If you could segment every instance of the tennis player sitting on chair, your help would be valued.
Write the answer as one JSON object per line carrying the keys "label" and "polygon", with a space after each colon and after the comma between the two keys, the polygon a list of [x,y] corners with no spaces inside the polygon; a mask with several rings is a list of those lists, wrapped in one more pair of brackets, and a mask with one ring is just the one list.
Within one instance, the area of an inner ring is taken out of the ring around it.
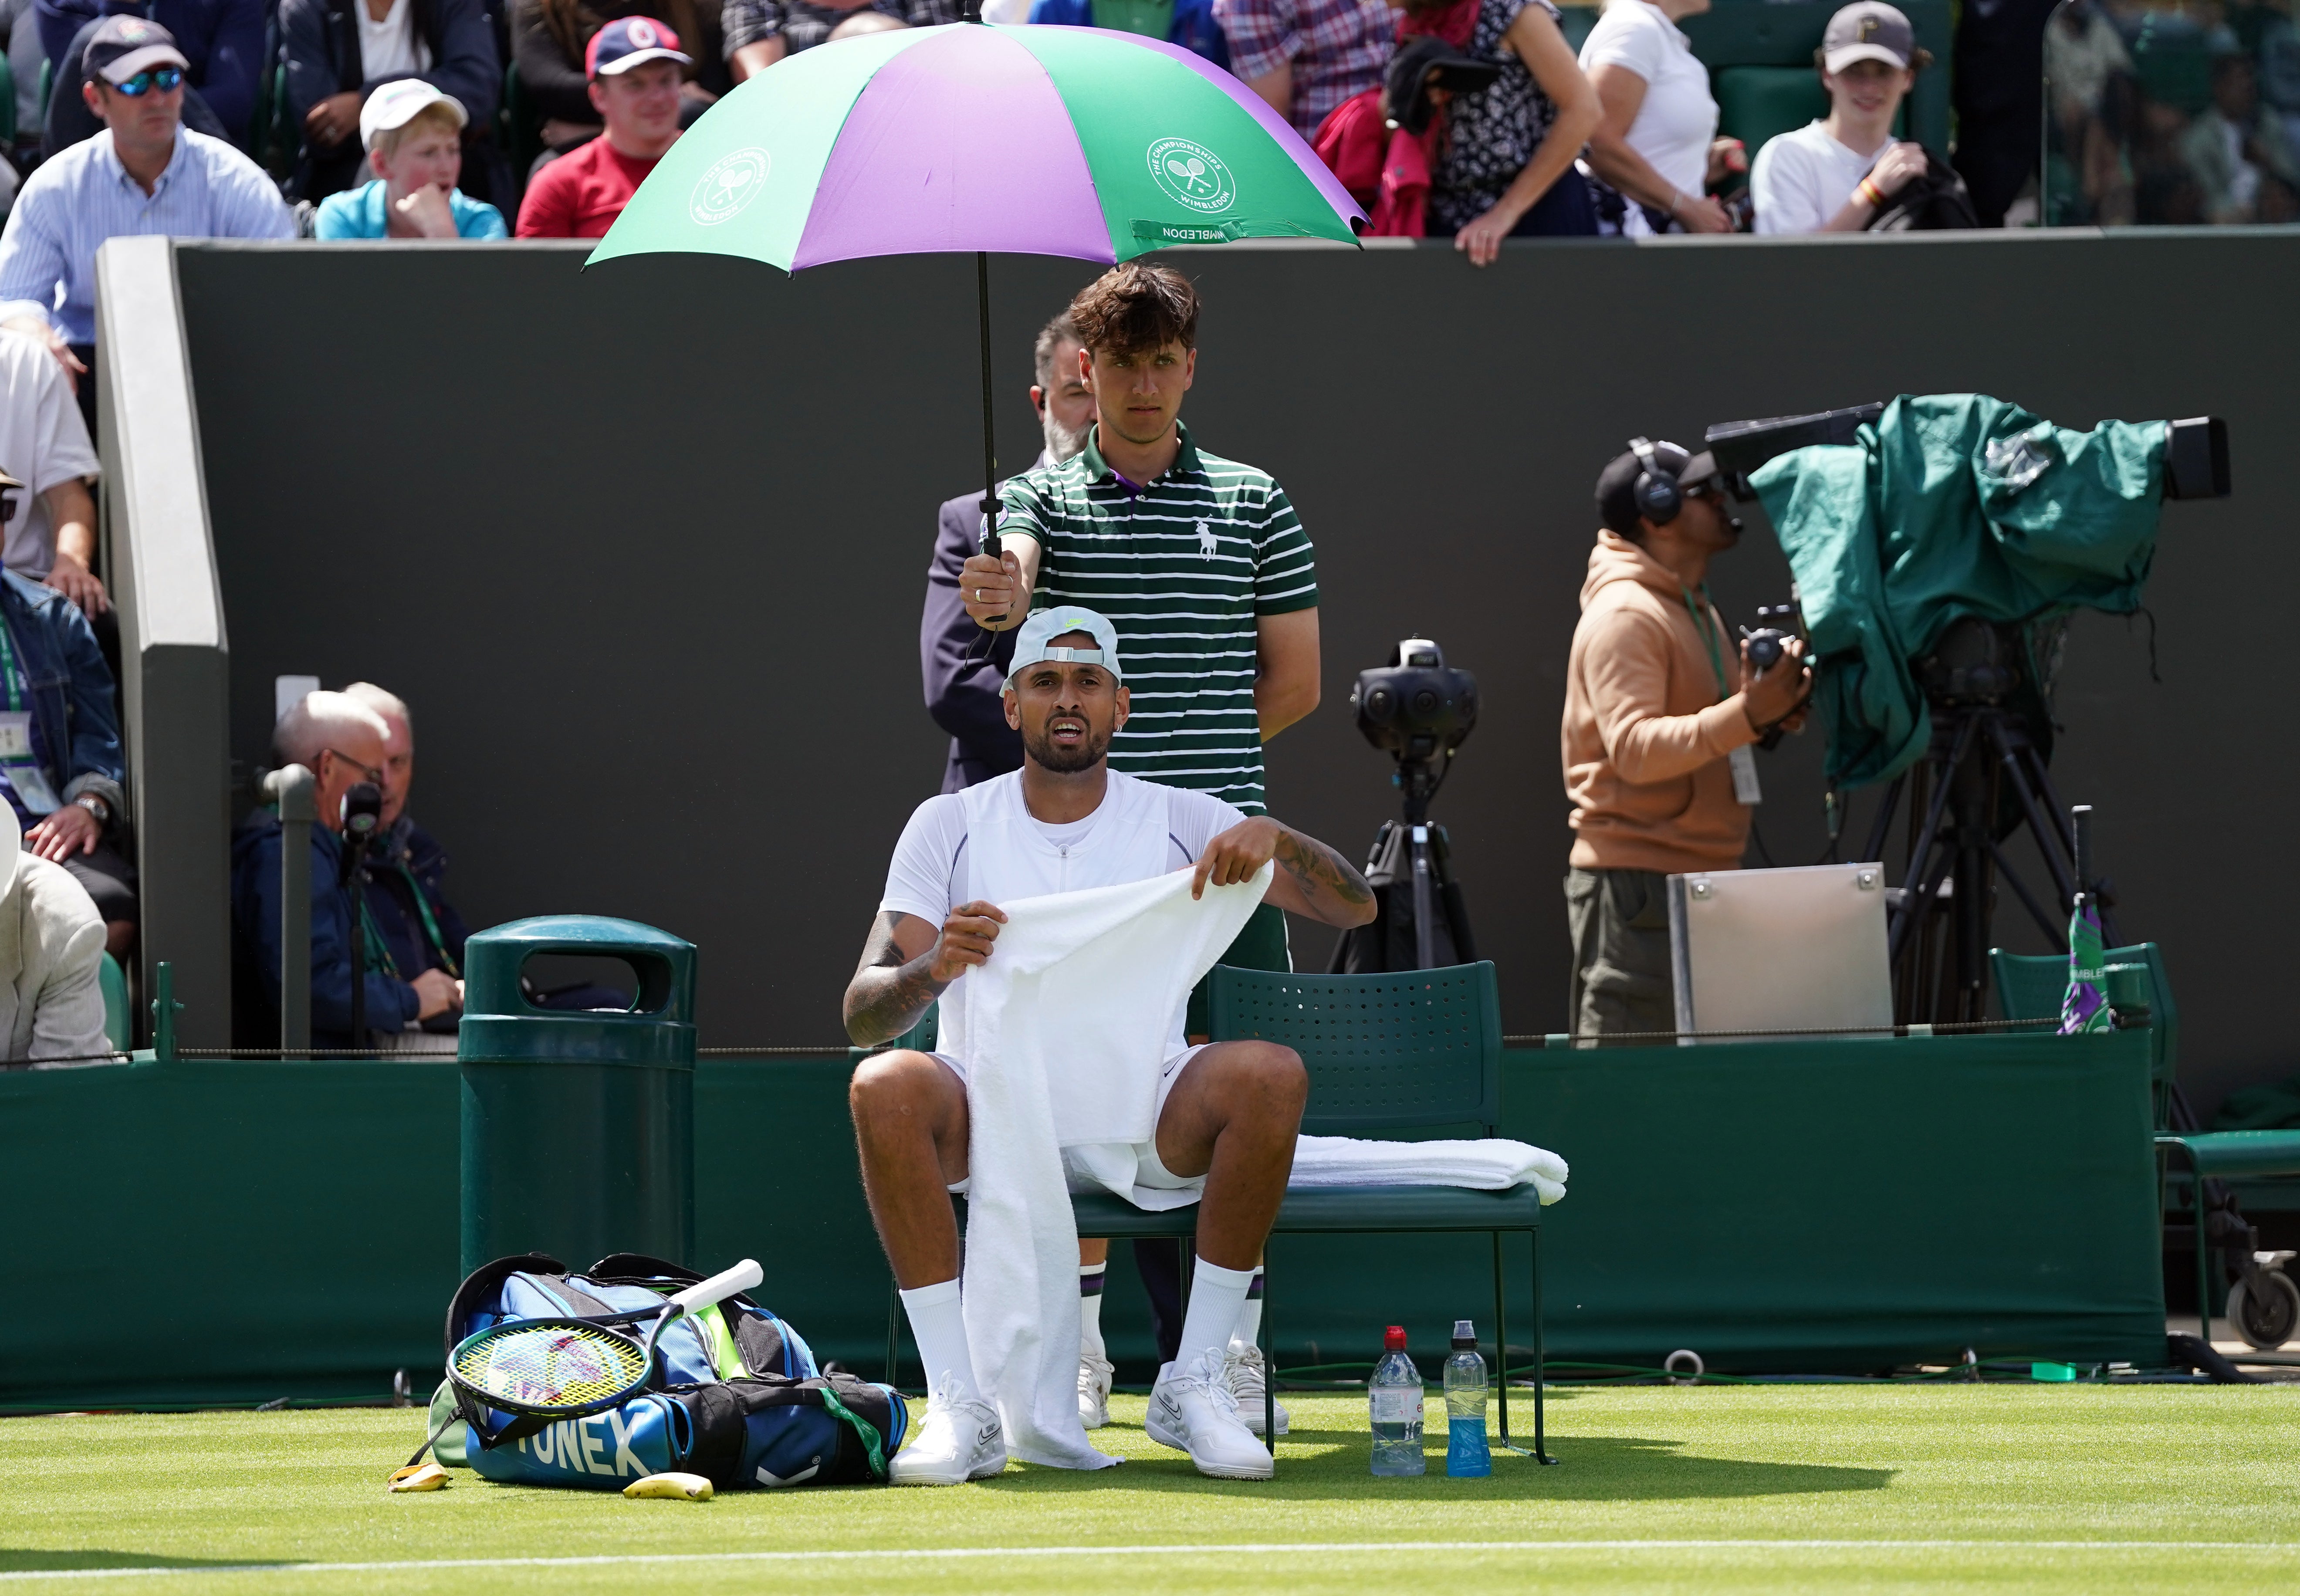
{"label": "tennis player sitting on chair", "polygon": [[[1109,886],[1196,866],[1197,888],[1241,883],[1277,861],[1265,902],[1341,928],[1371,921],[1375,902],[1362,875],[1334,850],[1265,816],[1251,819],[1212,794],[1151,785],[1107,769],[1105,754],[1129,707],[1114,627],[1096,612],[1068,605],[1033,614],[1021,628],[1003,700],[1026,753],[1021,770],[920,805],[897,844],[884,901],[844,1003],[847,1030],[857,1045],[879,1045],[904,1034],[972,967],[991,960],[1004,914],[996,904],[1046,892]],[[1201,1192],[1196,1266],[1177,1359],[1159,1372],[1146,1431],[1216,1478],[1271,1478],[1271,1456],[1242,1423],[1221,1374],[1230,1339],[1287,1185],[1307,1086],[1301,1060],[1290,1049],[1254,1041],[1187,1045],[1178,1004],[1158,1094],[1155,1141],[1135,1149],[1140,1185]],[[999,1417],[977,1384],[959,1299],[959,1243],[949,1192],[966,1188],[970,1107],[960,1060],[943,1055],[894,1050],[859,1066],[849,1091],[866,1193],[925,1366],[930,1398],[927,1419],[891,1465],[893,1484],[953,1484],[1000,1473],[1007,1460]],[[1117,832],[1146,803],[1163,806],[1165,846],[1153,851],[1092,846],[1097,829]],[[1020,810],[1029,823],[971,833],[969,815]]]}

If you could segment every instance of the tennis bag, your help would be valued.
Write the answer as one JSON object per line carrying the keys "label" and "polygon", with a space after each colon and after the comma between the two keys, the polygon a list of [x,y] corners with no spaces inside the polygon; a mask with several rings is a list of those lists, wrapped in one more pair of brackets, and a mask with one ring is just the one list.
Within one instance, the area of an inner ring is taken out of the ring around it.
{"label": "tennis bag", "polygon": [[[617,1491],[635,1478],[671,1469],[702,1474],[721,1488],[883,1483],[907,1426],[907,1408],[894,1391],[839,1371],[823,1372],[802,1336],[787,1322],[740,1293],[666,1327],[659,1342],[655,1384],[618,1408],[585,1417],[546,1422],[488,1409],[449,1385],[443,1388],[470,1431],[465,1460],[481,1477],[502,1482]],[[498,1259],[467,1277],[451,1302],[445,1328],[447,1355],[465,1338],[502,1320],[560,1315],[588,1316],[650,1306],[702,1277],[692,1270],[641,1254],[614,1254],[577,1275],[545,1254]]]}

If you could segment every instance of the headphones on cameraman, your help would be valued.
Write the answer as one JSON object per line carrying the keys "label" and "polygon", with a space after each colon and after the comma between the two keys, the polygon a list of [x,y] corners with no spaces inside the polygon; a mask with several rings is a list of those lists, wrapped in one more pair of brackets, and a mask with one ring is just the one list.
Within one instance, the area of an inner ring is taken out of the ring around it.
{"label": "headphones on cameraman", "polygon": [[1678,517],[1685,499],[1677,475],[1661,462],[1653,441],[1641,436],[1630,439],[1628,445],[1639,462],[1640,470],[1632,488],[1634,503],[1641,517],[1657,526],[1667,524]]}

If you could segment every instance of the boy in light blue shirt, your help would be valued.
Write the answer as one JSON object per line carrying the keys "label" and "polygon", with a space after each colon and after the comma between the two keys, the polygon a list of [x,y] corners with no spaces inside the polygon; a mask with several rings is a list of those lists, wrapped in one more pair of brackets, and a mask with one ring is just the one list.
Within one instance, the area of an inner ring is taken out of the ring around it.
{"label": "boy in light blue shirt", "polygon": [[508,231],[500,212],[493,205],[469,199],[456,188],[462,162],[461,137],[468,115],[459,102],[421,79],[400,79],[380,85],[369,96],[360,115],[361,135],[375,179],[323,200],[315,216],[315,236],[321,240],[401,238],[504,239]]}

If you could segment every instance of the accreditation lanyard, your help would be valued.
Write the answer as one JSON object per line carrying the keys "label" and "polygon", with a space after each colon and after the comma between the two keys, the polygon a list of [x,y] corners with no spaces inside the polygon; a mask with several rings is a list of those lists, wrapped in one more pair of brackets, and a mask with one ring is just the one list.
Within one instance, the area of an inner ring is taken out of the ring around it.
{"label": "accreditation lanyard", "polygon": [[35,758],[32,742],[32,714],[23,707],[24,683],[8,627],[0,619],[0,680],[4,680],[7,709],[0,713],[0,769],[25,809],[34,814],[47,815],[61,806],[61,802]]}
{"label": "accreditation lanyard", "polygon": [[1722,655],[1717,628],[1712,619],[1711,602],[1704,583],[1700,591],[1700,603],[1696,605],[1693,592],[1680,584],[1680,593],[1689,614],[1705,646],[1717,685],[1721,702],[1731,695],[1722,661]]}
{"label": "accreditation lanyard", "polygon": [[[1724,669],[1719,627],[1713,619],[1712,608],[1704,582],[1700,590],[1700,603],[1696,604],[1693,591],[1680,584],[1680,594],[1706,649],[1721,702],[1732,696]],[[1752,748],[1746,744],[1732,750],[1728,758],[1737,802],[1747,807],[1762,802],[1762,792]]]}

